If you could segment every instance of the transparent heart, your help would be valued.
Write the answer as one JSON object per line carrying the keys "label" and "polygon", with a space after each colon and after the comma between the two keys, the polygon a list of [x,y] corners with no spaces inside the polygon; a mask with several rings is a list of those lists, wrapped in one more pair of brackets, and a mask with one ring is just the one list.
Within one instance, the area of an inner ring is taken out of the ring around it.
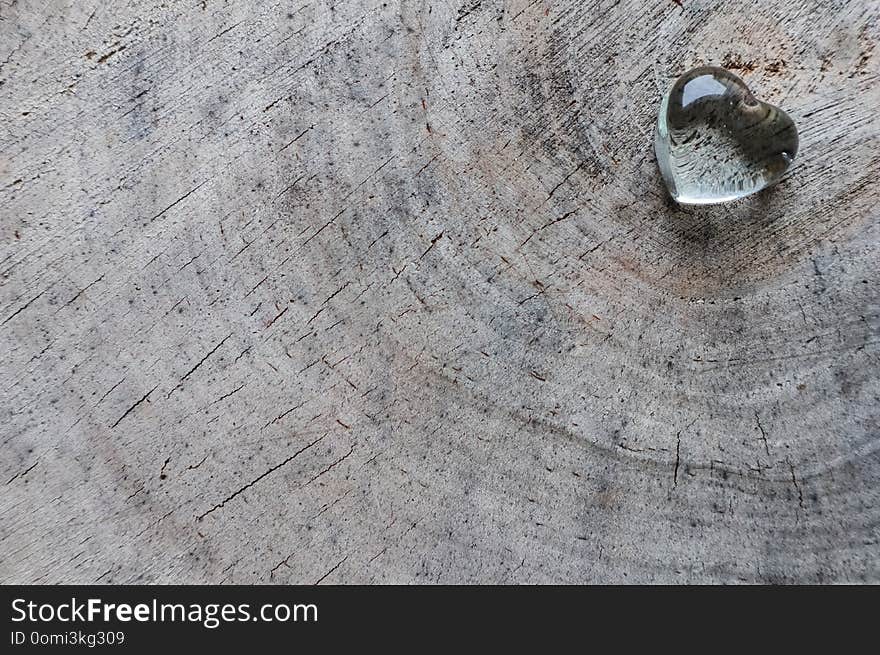
{"label": "transparent heart", "polygon": [[713,204],[738,199],[756,192],[778,181],[791,165],[798,151],[798,135],[794,122],[783,110],[755,99],[741,78],[721,68],[708,66],[691,70],[678,79],[662,101],[655,136],[655,151],[661,173],[673,199],[682,204]]}

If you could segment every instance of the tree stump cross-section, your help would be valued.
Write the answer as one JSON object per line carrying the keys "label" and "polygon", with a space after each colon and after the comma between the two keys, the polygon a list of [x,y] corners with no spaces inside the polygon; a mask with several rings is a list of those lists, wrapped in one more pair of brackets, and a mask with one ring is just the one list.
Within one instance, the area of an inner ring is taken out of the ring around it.
{"label": "tree stump cross-section", "polygon": [[[640,1],[270,2],[10,2],[0,4],[0,330],[3,376],[0,475],[0,583],[880,582],[880,480],[878,247],[880,234],[880,58],[877,2]],[[655,165],[652,136],[660,97],[683,71],[702,64],[722,65],[742,77],[758,97],[784,108],[798,124],[802,146],[793,170],[776,187],[730,205],[688,208],[670,202]]]}

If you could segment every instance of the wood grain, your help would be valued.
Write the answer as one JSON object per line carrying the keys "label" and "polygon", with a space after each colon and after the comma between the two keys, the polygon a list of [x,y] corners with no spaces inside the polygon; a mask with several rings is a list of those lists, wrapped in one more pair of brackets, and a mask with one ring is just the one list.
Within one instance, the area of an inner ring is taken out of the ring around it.
{"label": "wood grain", "polygon": [[[426,2],[5,2],[0,3],[0,234],[3,403],[0,515],[0,582],[854,582],[880,582],[880,480],[878,242],[880,235],[879,2],[638,1]],[[660,96],[682,71],[710,62],[735,70],[758,97],[783,107],[798,123],[802,145],[796,166],[776,188],[732,205],[685,209],[668,201],[654,161],[651,137]]]}

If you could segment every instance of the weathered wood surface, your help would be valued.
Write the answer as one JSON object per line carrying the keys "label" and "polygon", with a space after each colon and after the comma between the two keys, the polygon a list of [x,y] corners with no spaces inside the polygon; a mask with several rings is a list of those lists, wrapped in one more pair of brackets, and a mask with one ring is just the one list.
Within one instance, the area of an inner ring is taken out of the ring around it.
{"label": "weathered wood surface", "polygon": [[[0,582],[343,582],[880,581],[878,410],[878,240],[880,236],[880,101],[877,2],[624,1],[488,2],[33,2],[3,0],[0,15],[3,412],[0,511]],[[660,95],[679,73],[704,62],[736,69],[759,97],[784,107],[801,127],[801,155],[791,175],[771,191],[730,206],[687,210],[667,202],[655,164],[651,137]]]}

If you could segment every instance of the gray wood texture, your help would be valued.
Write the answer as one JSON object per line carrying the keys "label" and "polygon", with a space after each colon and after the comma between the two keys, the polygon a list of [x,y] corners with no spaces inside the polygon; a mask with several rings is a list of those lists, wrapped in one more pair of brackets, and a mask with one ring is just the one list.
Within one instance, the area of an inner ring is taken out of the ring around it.
{"label": "gray wood texture", "polygon": [[[0,5],[0,144],[2,412],[0,475],[0,582],[388,583],[393,582],[880,582],[880,493],[878,240],[880,236],[880,60],[876,1],[790,2],[657,0],[490,2],[3,1]],[[729,206],[684,209],[668,201],[654,161],[652,135],[661,93],[686,69],[711,62],[735,70],[758,97],[783,107],[799,124],[802,151],[792,172],[774,189]]]}

